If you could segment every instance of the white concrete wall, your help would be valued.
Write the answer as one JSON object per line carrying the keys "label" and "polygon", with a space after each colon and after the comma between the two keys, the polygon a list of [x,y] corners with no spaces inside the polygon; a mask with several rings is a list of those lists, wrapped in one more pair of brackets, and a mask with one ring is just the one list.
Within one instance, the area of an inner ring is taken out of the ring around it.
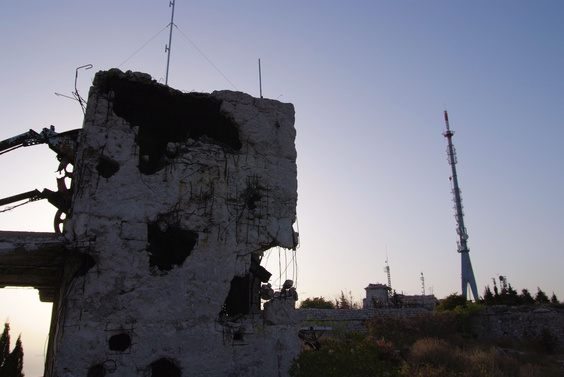
{"label": "white concrete wall", "polygon": [[[182,376],[285,376],[291,360],[299,351],[298,323],[292,319],[283,324],[264,324],[262,314],[244,316],[239,319],[218,316],[229,291],[231,279],[249,273],[252,253],[260,256],[264,250],[274,246],[294,248],[298,239],[292,227],[296,217],[297,181],[294,118],[294,106],[272,100],[255,98],[239,92],[221,91],[206,96],[220,102],[220,113],[236,126],[242,148],[235,150],[207,137],[168,142],[161,161],[165,166],[150,175],[139,170],[141,158],[138,140],[141,125],[116,115],[124,106],[139,107],[116,83],[133,83],[150,91],[154,89],[176,99],[191,96],[157,84],[146,75],[111,71],[98,74],[90,93],[73,185],[75,189],[71,217],[65,226],[65,237],[70,240],[91,242],[88,252],[96,262],[85,274],[73,278],[60,296],[55,338],[50,350],[52,357],[48,370],[52,376],[85,376],[101,368],[118,376],[151,376],[151,363],[161,358],[170,359],[180,370]],[[168,270],[151,266],[148,237],[148,223],[156,224],[162,233],[171,228],[197,233],[197,241],[184,261]],[[120,333],[130,336],[132,345],[122,352],[109,350],[109,337]],[[153,120],[155,130],[164,126]],[[232,331],[244,327],[235,338]]]}

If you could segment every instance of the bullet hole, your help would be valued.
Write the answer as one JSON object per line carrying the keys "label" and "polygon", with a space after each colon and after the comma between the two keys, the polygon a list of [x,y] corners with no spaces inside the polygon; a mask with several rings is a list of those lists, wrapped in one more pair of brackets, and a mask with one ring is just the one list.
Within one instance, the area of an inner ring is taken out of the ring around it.
{"label": "bullet hole", "polygon": [[260,177],[256,176],[252,176],[247,178],[246,187],[242,194],[242,198],[246,205],[249,210],[254,210],[257,206],[257,202],[260,202],[262,195],[260,194],[261,190],[261,186],[259,180]]}
{"label": "bullet hole", "polygon": [[103,364],[98,364],[89,368],[89,369],[87,373],[87,377],[104,377],[106,373],[105,374],[105,369]]}
{"label": "bullet hole", "polygon": [[153,174],[167,165],[166,151],[168,142],[182,142],[188,139],[198,140],[220,145],[232,152],[239,151],[242,145],[239,139],[238,129],[231,119],[221,113],[221,101],[203,93],[183,93],[157,83],[133,81],[117,70],[107,72],[104,76],[97,74],[95,83],[101,92],[106,93],[113,91],[114,95],[113,104],[113,112],[130,123],[132,127],[140,127],[135,141],[139,147],[139,169],[142,174]]}
{"label": "bullet hole", "polygon": [[181,377],[180,369],[173,360],[166,358],[161,358],[151,364],[151,377]]}
{"label": "bullet hole", "polygon": [[254,210],[257,207],[256,202],[260,201],[261,197],[258,193],[254,193],[249,196],[246,201],[247,208],[250,210]]}
{"label": "bullet hole", "polygon": [[105,157],[101,157],[98,162],[96,169],[98,171],[99,175],[105,178],[109,178],[119,171],[120,165],[116,162]]}
{"label": "bullet hole", "polygon": [[122,352],[126,350],[130,347],[131,343],[131,338],[128,334],[122,333],[114,335],[109,339],[109,349],[113,351],[117,351]]}
{"label": "bullet hole", "polygon": [[242,327],[238,329],[233,333],[233,341],[236,342],[244,342],[245,327]]}
{"label": "bullet hole", "polygon": [[198,233],[190,230],[185,230],[172,226],[168,226],[166,230],[162,231],[157,223],[152,223],[148,225],[148,240],[149,246],[147,250],[151,254],[149,261],[151,267],[155,266],[162,271],[169,271],[175,266],[180,266],[190,254],[194,247],[198,239]]}

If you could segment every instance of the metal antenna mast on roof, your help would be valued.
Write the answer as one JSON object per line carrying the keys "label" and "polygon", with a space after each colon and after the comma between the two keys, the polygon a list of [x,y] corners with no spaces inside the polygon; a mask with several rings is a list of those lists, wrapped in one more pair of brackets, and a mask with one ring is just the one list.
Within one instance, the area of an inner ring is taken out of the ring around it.
{"label": "metal antenna mast on roof", "polygon": [[421,276],[420,278],[422,286],[422,295],[424,296],[426,295],[425,288],[425,283],[424,276],[423,272],[421,272]]}
{"label": "metal antenna mast on roof", "polygon": [[168,85],[168,81],[169,65],[170,61],[171,45],[173,28],[174,24],[173,19],[174,21],[174,16],[175,0],[171,0],[168,7],[172,7],[172,12],[170,26],[169,43],[165,47],[165,52],[168,52],[167,64],[165,81],[165,85]]}
{"label": "metal antenna mast on roof", "polygon": [[262,91],[262,86],[261,69],[261,62],[259,57],[258,61],[259,75],[259,82],[260,98],[263,98]]}
{"label": "metal antenna mast on roof", "polygon": [[390,267],[388,262],[387,247],[386,248],[386,259],[385,263],[386,263],[385,269],[384,269],[387,275],[388,289],[388,293],[391,297],[392,293],[391,278],[391,276]]}
{"label": "metal antenna mast on roof", "polygon": [[450,130],[447,110],[445,110],[444,115],[446,126],[446,132],[442,134],[447,138],[448,144],[447,151],[448,161],[451,166],[452,174],[450,178],[452,182],[453,201],[454,201],[455,216],[457,223],[457,232],[459,236],[458,247],[458,251],[461,255],[461,272],[462,294],[467,297],[467,289],[469,285],[475,301],[479,298],[475,279],[469,254],[469,249],[467,244],[468,236],[467,231],[464,225],[462,200],[461,198],[456,169],[457,162],[455,149],[452,143],[452,137],[455,133]]}

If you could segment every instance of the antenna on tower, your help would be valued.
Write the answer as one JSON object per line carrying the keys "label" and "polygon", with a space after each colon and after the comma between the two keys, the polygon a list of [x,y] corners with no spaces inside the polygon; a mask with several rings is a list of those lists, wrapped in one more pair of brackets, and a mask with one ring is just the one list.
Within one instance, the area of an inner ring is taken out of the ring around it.
{"label": "antenna on tower", "polygon": [[385,264],[386,262],[385,269],[384,269],[387,275],[388,288],[388,294],[391,295],[392,289],[391,282],[391,278],[390,267],[388,262],[387,247],[386,249],[386,259]]}
{"label": "antenna on tower", "polygon": [[462,200],[461,198],[456,169],[457,162],[455,149],[452,143],[452,137],[455,133],[450,130],[448,114],[445,109],[444,116],[446,127],[446,132],[442,134],[447,138],[448,145],[447,148],[447,161],[451,165],[452,175],[450,179],[452,183],[452,188],[455,216],[457,223],[457,232],[459,236],[458,247],[458,251],[461,255],[461,272],[462,294],[467,298],[467,288],[470,287],[474,300],[478,300],[477,288],[470,258],[469,253],[469,249],[467,244],[468,236],[467,231],[464,225]]}
{"label": "antenna on tower", "polygon": [[259,82],[260,98],[263,98],[262,91],[262,86],[261,69],[261,62],[259,57],[258,61],[259,75]]}
{"label": "antenna on tower", "polygon": [[425,282],[423,272],[421,272],[421,276],[420,278],[422,286],[422,295],[424,296],[426,295],[425,286]]}
{"label": "antenna on tower", "polygon": [[172,12],[170,26],[169,43],[165,47],[165,52],[168,52],[167,64],[165,81],[165,85],[168,85],[168,77],[169,69],[170,57],[171,49],[172,33],[174,24],[173,19],[174,21],[174,18],[175,0],[171,0],[168,7],[172,7]]}

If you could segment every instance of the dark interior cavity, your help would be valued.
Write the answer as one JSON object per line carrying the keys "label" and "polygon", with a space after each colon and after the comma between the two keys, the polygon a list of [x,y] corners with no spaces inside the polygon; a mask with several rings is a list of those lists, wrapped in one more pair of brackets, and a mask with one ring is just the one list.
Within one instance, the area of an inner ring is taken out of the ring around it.
{"label": "dark interior cavity", "polygon": [[131,338],[128,334],[122,333],[114,335],[109,339],[108,345],[109,343],[109,349],[113,351],[123,352],[124,351],[128,349],[131,345]]}
{"label": "dark interior cavity", "polygon": [[257,255],[251,254],[251,266],[248,274],[242,277],[234,277],[231,282],[230,290],[220,312],[220,316],[234,317],[247,314],[260,312],[260,288],[261,282],[266,282],[270,279],[271,275],[264,267],[260,266],[260,259]]}
{"label": "dark interior cavity", "polygon": [[101,176],[105,178],[109,178],[119,171],[120,165],[116,162],[105,157],[101,157],[96,167],[97,170],[100,175]]}
{"label": "dark interior cavity", "polygon": [[87,373],[87,377],[104,377],[106,373],[105,374],[105,369],[103,364],[98,364],[89,368]]}
{"label": "dark interior cavity", "polygon": [[168,164],[165,157],[166,147],[169,142],[182,142],[189,138],[219,144],[229,150],[238,151],[242,146],[239,138],[238,129],[231,119],[222,114],[220,109],[221,101],[212,97],[208,94],[196,93],[183,93],[156,83],[133,81],[115,74],[110,74],[98,82],[98,86],[101,91],[107,93],[112,92],[113,100],[113,111],[132,125],[140,127],[136,139],[139,149],[139,171],[144,174],[153,174]]}
{"label": "dark interior cavity", "polygon": [[151,377],[180,377],[181,373],[179,368],[171,359],[163,358],[156,361],[151,364]]}
{"label": "dark interior cavity", "polygon": [[148,239],[149,245],[148,250],[151,255],[149,260],[150,266],[155,266],[162,271],[169,271],[175,266],[180,266],[190,254],[196,244],[198,237],[198,233],[190,230],[185,230],[172,226],[168,226],[166,230],[162,231],[157,223],[148,224]]}

